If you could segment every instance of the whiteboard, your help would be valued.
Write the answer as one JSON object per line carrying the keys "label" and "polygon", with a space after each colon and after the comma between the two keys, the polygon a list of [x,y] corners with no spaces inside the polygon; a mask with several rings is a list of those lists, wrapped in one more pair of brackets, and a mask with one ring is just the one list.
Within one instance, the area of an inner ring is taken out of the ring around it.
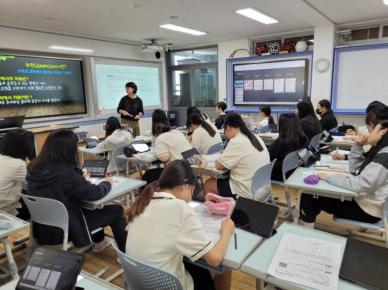
{"label": "whiteboard", "polygon": [[333,90],[332,99],[335,112],[344,113],[365,113],[365,109],[370,102],[376,100],[387,103],[388,99],[388,44],[379,44],[377,45],[366,45],[354,47],[338,48],[335,53],[335,62],[333,80]]}
{"label": "whiteboard", "polygon": [[121,61],[99,58],[95,58],[92,63],[93,69],[93,77],[95,93],[97,97],[96,104],[97,110],[101,113],[105,113],[115,111],[121,98],[126,95],[125,84],[128,82],[133,82],[138,86],[137,94],[143,101],[144,110],[158,108],[162,107],[161,94],[161,64],[156,62],[147,62]]}

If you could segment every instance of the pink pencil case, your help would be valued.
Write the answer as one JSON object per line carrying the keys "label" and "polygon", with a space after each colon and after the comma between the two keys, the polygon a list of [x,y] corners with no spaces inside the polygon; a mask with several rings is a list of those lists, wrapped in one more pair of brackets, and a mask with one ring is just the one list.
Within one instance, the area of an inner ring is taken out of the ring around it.
{"label": "pink pencil case", "polygon": [[232,213],[235,206],[235,201],[233,198],[225,197],[220,196],[213,193],[208,193],[205,197],[205,206],[210,214],[221,215],[230,216]]}

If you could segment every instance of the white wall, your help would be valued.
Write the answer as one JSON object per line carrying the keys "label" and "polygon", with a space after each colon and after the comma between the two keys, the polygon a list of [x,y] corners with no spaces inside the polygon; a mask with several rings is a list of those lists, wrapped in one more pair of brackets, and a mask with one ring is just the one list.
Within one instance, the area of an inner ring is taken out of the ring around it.
{"label": "white wall", "polygon": [[[92,87],[90,57],[100,57],[121,59],[130,60],[151,61],[161,61],[163,66],[162,73],[163,85],[162,95],[164,104],[167,104],[167,94],[166,67],[164,53],[159,60],[156,59],[153,53],[146,53],[142,52],[139,46],[95,40],[84,38],[67,36],[55,34],[20,29],[16,29],[0,27],[0,51],[5,52],[21,53],[25,52],[37,55],[68,57],[75,57],[84,59],[85,84],[88,109],[88,114],[83,116],[54,118],[55,123],[63,123],[92,119],[96,117],[94,110],[94,97]],[[87,55],[80,55],[69,53],[63,54],[49,49],[50,45],[66,46],[92,49],[95,51]],[[48,121],[42,118],[41,120],[27,121],[31,126],[43,125]],[[93,126],[86,126],[81,129],[89,129],[94,132],[98,130],[101,126],[95,125]],[[148,130],[149,121],[144,120],[142,128]],[[53,123],[53,117],[49,122]]]}
{"label": "white wall", "polygon": [[[330,98],[331,94],[332,76],[332,66],[326,73],[318,73],[314,67],[316,59],[323,57],[329,59],[330,63],[333,63],[335,29],[335,25],[326,25],[324,26],[316,27],[314,31],[314,52],[313,59],[314,61],[312,73],[312,86],[311,91],[312,101],[314,105],[322,98]],[[218,90],[219,94],[218,98],[221,102],[226,96],[226,60],[234,50],[241,48],[249,49],[249,42],[248,38],[218,43]],[[363,116],[353,116],[339,115],[338,118],[339,123],[343,122],[358,125],[363,125],[365,117]],[[244,53],[240,56],[246,56]]]}

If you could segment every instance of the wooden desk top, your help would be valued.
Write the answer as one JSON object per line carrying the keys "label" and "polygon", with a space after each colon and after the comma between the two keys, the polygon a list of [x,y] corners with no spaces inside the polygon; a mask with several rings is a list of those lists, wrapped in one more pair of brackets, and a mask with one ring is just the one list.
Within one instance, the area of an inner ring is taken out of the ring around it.
{"label": "wooden desk top", "polygon": [[73,129],[78,128],[78,126],[68,125],[54,124],[54,125],[39,127],[31,128],[27,128],[27,130],[35,134],[39,133],[50,132],[59,129]]}

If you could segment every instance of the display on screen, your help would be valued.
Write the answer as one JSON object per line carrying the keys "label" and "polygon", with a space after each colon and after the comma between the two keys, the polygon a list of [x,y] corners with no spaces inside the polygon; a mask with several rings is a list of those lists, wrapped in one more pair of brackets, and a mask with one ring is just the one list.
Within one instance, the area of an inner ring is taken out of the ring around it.
{"label": "display on screen", "polygon": [[291,105],[295,104],[305,97],[306,91],[306,60],[291,60],[287,61],[282,61],[262,63],[253,63],[235,64],[233,67],[234,105],[253,105],[268,104]]}
{"label": "display on screen", "polygon": [[95,70],[98,99],[98,106],[99,110],[107,110],[116,109],[122,97],[126,95],[125,84],[128,82],[133,82],[138,86],[137,95],[142,99],[144,107],[161,107],[160,85],[159,67],[153,66],[120,65],[106,64],[95,64]]}
{"label": "display on screen", "polygon": [[0,55],[0,117],[10,117],[24,115],[29,118],[45,117],[86,113],[85,95],[83,79],[82,60],[76,60],[25,56],[9,55]]}

